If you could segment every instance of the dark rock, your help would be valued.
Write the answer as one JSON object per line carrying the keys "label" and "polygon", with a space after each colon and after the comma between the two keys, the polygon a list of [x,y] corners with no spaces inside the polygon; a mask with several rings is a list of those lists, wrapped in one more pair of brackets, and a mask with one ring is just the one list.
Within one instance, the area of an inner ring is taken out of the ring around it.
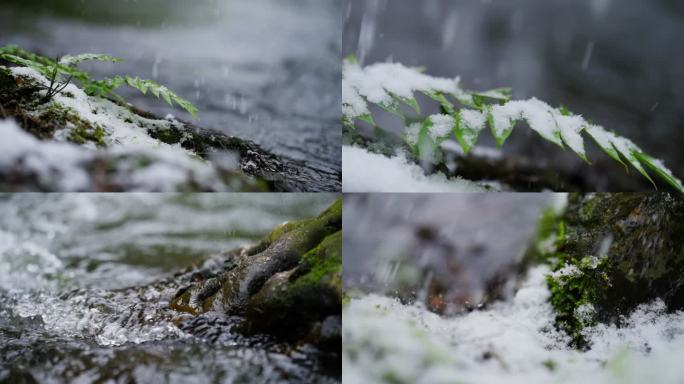
{"label": "dark rock", "polygon": [[565,212],[553,222],[547,219],[546,239],[536,239],[549,245],[545,251],[530,252],[528,256],[551,264],[556,274],[548,279],[552,295],[552,302],[557,312],[557,324],[575,338],[574,343],[582,348],[581,328],[597,321],[620,324],[621,318],[639,305],[657,298],[662,299],[670,311],[684,309],[684,201],[681,196],[664,193],[620,193],[616,194],[571,194]]}
{"label": "dark rock", "polygon": [[342,297],[341,290],[342,268],[341,245],[341,198],[318,217],[284,224],[276,228],[267,236],[254,246],[234,251],[225,255],[230,263],[221,263],[218,270],[202,273],[191,271],[174,277],[174,283],[179,288],[169,307],[176,311],[202,316],[208,312],[219,312],[231,316],[239,316],[244,320],[239,328],[245,334],[268,334],[292,341],[302,340],[326,346],[334,344],[330,339],[334,333],[329,318],[340,314]]}
{"label": "dark rock", "polygon": [[594,302],[600,321],[614,319],[632,309],[637,305],[657,297],[663,299],[670,310],[684,309],[684,221],[684,198],[663,193],[624,194],[571,195],[567,211],[564,216],[565,226],[565,236],[557,251],[565,253],[576,259],[591,255],[599,257],[604,250],[606,261],[602,269],[608,276],[611,284],[595,281],[601,287]]}

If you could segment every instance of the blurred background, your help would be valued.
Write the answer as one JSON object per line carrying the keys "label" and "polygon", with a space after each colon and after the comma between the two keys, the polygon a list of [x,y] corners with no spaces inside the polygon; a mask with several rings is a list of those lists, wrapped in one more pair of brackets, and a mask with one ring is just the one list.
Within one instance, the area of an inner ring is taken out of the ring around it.
{"label": "blurred background", "polygon": [[255,242],[283,222],[319,215],[334,199],[335,195],[325,194],[148,194],[143,193],[105,194],[80,193],[76,194],[0,194],[0,290],[22,289],[27,290],[79,288],[117,289],[148,284],[192,265],[197,265],[210,256]]}
{"label": "blurred background", "polygon": [[[315,167],[327,170],[340,170],[340,50],[341,10],[339,1],[295,0],[194,0],[3,0],[0,10],[0,45],[15,44],[50,57],[89,52],[110,54],[126,59],[122,64],[99,63],[84,67],[99,75],[127,74],[152,79],[163,84],[199,107],[201,119],[196,124],[251,140],[276,153],[304,160]],[[189,122],[192,118],[179,108],[170,108],[160,99],[122,90],[122,94],[136,106],[162,116],[170,113]]]}
{"label": "blurred background", "polygon": [[[512,87],[514,98],[521,99],[536,97],[556,106],[561,105],[632,140],[649,154],[663,159],[668,167],[680,178],[684,178],[684,152],[680,149],[684,141],[684,54],[679,48],[684,37],[684,3],[677,0],[462,0],[344,0],[343,54],[356,53],[363,65],[393,60],[410,66],[424,66],[431,75],[447,77],[461,76],[461,85],[467,89],[482,90],[507,86]],[[589,177],[597,184],[597,191],[617,186],[632,189],[650,189],[649,185],[638,177],[623,178],[617,182],[601,175],[624,172],[592,143],[588,145],[593,167],[587,167],[570,152],[561,153],[553,145],[541,144],[542,140],[529,129],[517,129],[504,146],[504,153],[522,154],[553,167],[590,173]],[[379,122],[384,126],[398,123],[390,117]],[[481,144],[494,145],[488,134]]]}
{"label": "blurred background", "polygon": [[398,297],[408,302],[428,302],[436,312],[454,312],[496,299],[492,294],[505,295],[511,290],[516,266],[535,232],[538,220],[544,209],[564,200],[564,194],[525,193],[462,194],[345,194],[343,208],[343,263],[345,288],[352,291],[357,290]]}

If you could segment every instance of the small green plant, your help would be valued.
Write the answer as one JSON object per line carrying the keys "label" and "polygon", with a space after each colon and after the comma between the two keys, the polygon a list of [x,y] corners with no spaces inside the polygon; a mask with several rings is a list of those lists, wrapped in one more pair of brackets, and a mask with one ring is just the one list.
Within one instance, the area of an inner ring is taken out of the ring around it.
{"label": "small green plant", "polygon": [[43,101],[47,102],[64,90],[69,83],[73,80],[77,81],[87,95],[103,97],[111,96],[121,101],[125,101],[113,91],[125,84],[145,94],[149,92],[158,98],[161,98],[171,106],[176,104],[197,118],[198,110],[192,103],[182,98],[167,88],[153,81],[129,76],[116,76],[99,80],[92,79],[89,73],[77,68],[78,64],[87,61],[121,62],[121,59],[109,55],[95,54],[66,55],[58,59],[52,59],[26,51],[14,45],[8,45],[0,48],[0,59],[31,68],[35,70],[48,79],[49,85],[45,88],[46,94]]}
{"label": "small green plant", "polygon": [[[424,160],[438,161],[441,153],[441,143],[454,137],[466,155],[476,143],[481,132],[488,126],[498,146],[502,146],[519,121],[524,121],[543,138],[563,148],[568,147],[589,164],[582,135],[589,135],[605,153],[628,169],[627,163],[633,167],[655,186],[654,182],[644,168],[648,168],[679,192],[684,192],[684,185],[660,161],[645,153],[633,142],[586,120],[563,107],[555,108],[535,98],[527,100],[511,100],[511,89],[500,88],[482,92],[471,91],[460,88],[458,79],[437,78],[424,74],[422,68],[409,68],[397,63],[379,63],[362,68],[353,55],[345,59],[343,65],[342,98],[343,122],[346,129],[352,131],[356,130],[356,121],[366,122],[379,130],[369,106],[374,105],[402,119],[406,130],[402,138],[415,155]],[[421,93],[439,104],[442,113],[428,116],[421,116],[420,105],[414,97],[414,93]],[[404,112],[403,105],[414,111],[416,116],[409,116]]]}

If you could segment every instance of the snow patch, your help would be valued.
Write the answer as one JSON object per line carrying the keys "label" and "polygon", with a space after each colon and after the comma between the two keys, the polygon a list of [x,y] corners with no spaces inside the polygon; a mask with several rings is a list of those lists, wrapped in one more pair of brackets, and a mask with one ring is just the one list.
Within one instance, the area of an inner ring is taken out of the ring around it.
{"label": "snow patch", "polygon": [[[3,136],[0,146],[0,168],[8,172],[16,172],[22,174],[34,175],[41,185],[50,185],[61,191],[75,191],[90,190],[92,181],[86,167],[97,159],[114,159],[116,166],[113,178],[119,185],[123,185],[134,191],[176,191],[179,185],[191,181],[210,189],[221,190],[228,188],[221,183],[220,176],[211,164],[184,155],[179,155],[179,149],[174,146],[167,146],[151,149],[146,145],[115,146],[105,150],[95,150],[69,143],[50,141],[40,141],[23,130],[13,120],[0,120],[0,132]],[[143,158],[149,160],[150,166],[142,166],[137,162]]]}
{"label": "snow patch", "polygon": [[483,185],[463,179],[448,179],[442,174],[425,175],[424,170],[417,165],[409,162],[403,154],[391,158],[378,154],[371,153],[361,148],[350,146],[343,146],[342,154],[343,162],[343,192],[350,192],[478,192],[487,190]]}
{"label": "snow patch", "polygon": [[395,381],[419,383],[509,383],[578,383],[638,383],[651,382],[678,384],[684,381],[684,369],[680,362],[684,357],[684,311],[666,314],[664,304],[658,300],[640,307],[624,319],[624,327],[603,324],[585,328],[585,336],[593,347],[585,353],[568,347],[569,337],[554,328],[555,314],[549,301],[550,295],[546,282],[549,267],[539,266],[531,269],[512,301],[496,303],[487,309],[452,318],[442,318],[420,306],[399,304],[395,299],[374,295],[353,299],[343,310],[343,383],[383,383]]}
{"label": "snow patch", "polygon": [[38,179],[47,184],[56,185],[59,190],[68,191],[85,190],[89,185],[89,178],[82,166],[90,157],[84,150],[71,144],[46,141],[40,141],[23,130],[12,120],[0,120],[0,132],[4,139],[0,141],[0,166],[3,170],[19,167],[37,176]]}

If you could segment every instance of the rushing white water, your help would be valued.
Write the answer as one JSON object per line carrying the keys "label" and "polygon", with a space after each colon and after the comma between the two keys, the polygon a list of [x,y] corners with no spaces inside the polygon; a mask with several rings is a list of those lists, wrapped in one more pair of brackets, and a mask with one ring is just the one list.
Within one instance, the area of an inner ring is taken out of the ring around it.
{"label": "rushing white water", "polygon": [[641,306],[624,318],[624,326],[599,325],[585,329],[585,335],[592,348],[585,353],[568,347],[568,336],[554,329],[554,312],[548,300],[550,296],[544,277],[550,272],[544,266],[533,268],[512,300],[495,304],[487,309],[452,318],[443,318],[419,306],[403,305],[391,298],[375,295],[354,299],[343,309],[343,383],[351,383],[626,383],[641,383],[650,382],[678,384],[684,382],[684,367],[680,364],[684,357],[684,311],[667,314],[663,302],[658,300]]}
{"label": "rushing white water", "polygon": [[260,338],[245,338],[231,331],[231,318],[208,319],[222,338],[209,341],[182,331],[167,305],[179,287],[171,277],[191,265],[206,266],[224,262],[219,253],[254,242],[282,222],[317,215],[331,203],[335,196],[326,194],[270,195],[230,194],[0,194],[0,383],[32,379],[41,382],[133,381],[138,382],[240,382],[256,374],[273,381],[337,381],[320,373],[311,351],[286,352],[276,343],[266,343]]}

